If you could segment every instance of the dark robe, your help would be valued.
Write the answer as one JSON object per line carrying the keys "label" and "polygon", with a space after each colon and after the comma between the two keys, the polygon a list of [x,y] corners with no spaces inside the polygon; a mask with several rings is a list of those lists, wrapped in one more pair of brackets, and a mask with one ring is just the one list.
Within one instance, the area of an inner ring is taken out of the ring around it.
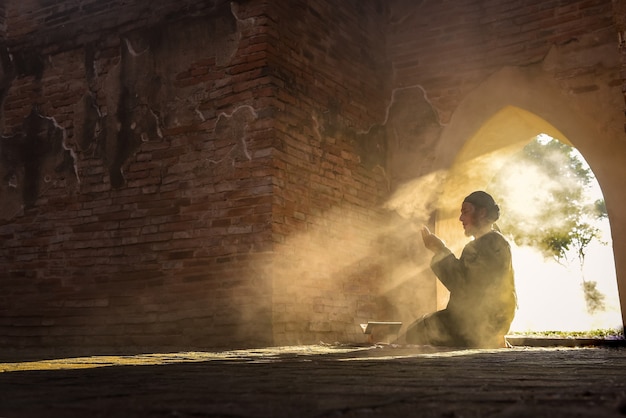
{"label": "dark robe", "polygon": [[445,309],[425,316],[410,327],[407,333],[407,342],[411,343],[465,347],[497,347],[503,345],[505,335],[508,331],[515,314],[516,300],[510,245],[500,233],[492,231],[472,241],[466,245],[458,259],[448,250],[434,256],[430,266],[439,279],[450,292],[450,299]]}

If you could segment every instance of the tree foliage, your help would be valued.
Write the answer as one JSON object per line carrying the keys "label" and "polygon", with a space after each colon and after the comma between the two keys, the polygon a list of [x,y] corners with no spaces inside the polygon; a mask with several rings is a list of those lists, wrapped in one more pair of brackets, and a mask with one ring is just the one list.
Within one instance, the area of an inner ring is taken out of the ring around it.
{"label": "tree foliage", "polygon": [[[589,167],[573,148],[555,139],[545,140],[534,139],[523,150],[513,157],[511,166],[517,167],[517,173],[528,176],[531,187],[521,190],[504,191],[509,187],[511,171],[500,173],[494,185],[501,195],[514,194],[519,192],[525,194],[526,199],[512,199],[517,204],[522,203],[522,207],[506,207],[509,200],[503,200],[504,212],[515,215],[501,219],[500,227],[510,235],[518,245],[528,245],[540,249],[546,256],[550,256],[562,263],[572,252],[584,263],[585,249],[593,239],[601,239],[600,229],[594,225],[598,219],[607,216],[603,200],[590,201],[587,192],[595,178]],[[538,211],[525,211],[531,205],[538,205]]]}
{"label": "tree foliage", "polygon": [[[496,177],[492,185],[494,194],[500,197],[503,213],[508,214],[499,221],[500,229],[510,236],[517,245],[537,248],[545,255],[564,265],[574,262],[578,263],[581,274],[589,244],[595,240],[602,241],[601,232],[598,226],[598,220],[607,216],[604,199],[592,200],[588,192],[595,179],[594,175],[584,160],[575,149],[553,138],[548,139],[537,137],[515,156]],[[589,282],[582,278],[588,309],[593,311],[603,308],[603,296],[595,289],[595,282]]]}

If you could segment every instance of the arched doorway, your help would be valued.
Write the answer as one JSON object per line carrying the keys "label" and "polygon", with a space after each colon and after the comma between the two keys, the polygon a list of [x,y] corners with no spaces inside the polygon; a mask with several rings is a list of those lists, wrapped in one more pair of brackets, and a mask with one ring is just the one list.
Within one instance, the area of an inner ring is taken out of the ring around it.
{"label": "arched doorway", "polygon": [[[492,117],[464,145],[451,168],[444,184],[436,225],[438,233],[456,245],[455,252],[459,254],[467,239],[463,234],[458,221],[460,199],[475,190],[486,190],[499,199],[501,208],[505,208],[500,224],[513,245],[513,255],[519,301],[519,308],[511,331],[582,331],[617,328],[621,322],[611,245],[601,246],[602,236],[592,239],[591,245],[585,244],[583,250],[593,256],[576,259],[544,257],[540,249],[526,245],[516,246],[513,231],[524,233],[523,225],[532,227],[531,233],[556,225],[571,208],[580,209],[569,201],[565,202],[567,210],[560,209],[556,212],[555,196],[583,190],[582,185],[576,185],[576,178],[565,160],[561,170],[570,181],[563,179],[549,179],[535,166],[522,158],[521,148],[532,142],[534,153],[542,149],[540,144],[558,141],[545,133],[564,138],[558,152],[576,153],[562,133],[534,114],[519,108],[507,106]],[[446,306],[448,293],[440,284],[437,292],[439,308]],[[594,180],[588,189],[593,192],[592,198],[603,198]],[[608,220],[598,221],[608,232]],[[539,213],[550,207],[555,213]],[[586,223],[579,223],[577,228],[584,228]],[[533,139],[538,136],[545,139],[541,141]],[[581,156],[575,160],[585,163]],[[550,158],[550,167],[556,163]],[[567,255],[577,254],[573,249]]]}
{"label": "arched doorway", "polygon": [[[532,69],[507,68],[494,75],[462,102],[443,131],[437,149],[439,167],[448,171],[437,206],[436,232],[451,244],[456,253],[466,240],[458,226],[458,212],[461,199],[473,190],[482,188],[510,155],[519,150],[534,137],[544,133],[576,147],[588,162],[602,188],[610,221],[614,255],[623,324],[626,319],[626,255],[626,215],[622,209],[626,201],[626,142],[620,124],[615,123],[617,109],[599,109],[597,103],[603,100],[590,100],[586,103],[578,98],[568,97],[567,92],[547,75]],[[439,288],[438,304],[440,308],[446,302],[447,293]],[[607,106],[613,101],[606,99]]]}

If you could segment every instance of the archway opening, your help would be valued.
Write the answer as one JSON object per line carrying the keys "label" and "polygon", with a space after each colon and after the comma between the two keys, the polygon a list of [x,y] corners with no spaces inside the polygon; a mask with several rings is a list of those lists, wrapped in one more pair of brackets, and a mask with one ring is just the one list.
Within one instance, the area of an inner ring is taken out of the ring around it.
{"label": "archway opening", "polygon": [[498,225],[513,244],[514,265],[517,277],[518,311],[511,330],[515,332],[538,331],[574,331],[617,330],[622,323],[609,222],[601,189],[584,157],[574,148],[546,135],[540,135],[528,143],[521,151],[510,158],[501,171],[496,174],[486,188],[499,197],[504,215]]}
{"label": "archway opening", "polygon": [[[588,199],[603,200],[600,186],[583,158],[564,135],[542,118],[520,108],[509,106],[496,113],[466,142],[458,154],[445,181],[437,215],[436,230],[439,236],[446,238],[455,253],[459,254],[462,246],[467,242],[458,220],[460,200],[474,190],[485,190],[493,194],[505,209],[502,217],[509,216],[505,223],[526,222],[531,215],[540,213],[549,206],[540,197],[550,200],[558,198],[554,184],[567,189],[565,178],[551,178],[551,183],[538,177],[519,161],[525,147],[534,141],[558,140],[563,149],[568,148],[592,174]],[[621,327],[621,315],[608,217],[595,224],[599,232],[596,241],[586,243],[584,262],[571,255],[574,245],[567,249],[569,259],[550,257],[528,242],[517,245],[515,237],[509,236],[512,243],[519,302],[519,308],[511,331],[588,331],[607,328],[616,329]],[[438,283],[438,308],[444,307],[449,295],[446,289]],[[560,215],[555,213],[550,222],[557,223]],[[559,164],[554,161],[546,164]]]}

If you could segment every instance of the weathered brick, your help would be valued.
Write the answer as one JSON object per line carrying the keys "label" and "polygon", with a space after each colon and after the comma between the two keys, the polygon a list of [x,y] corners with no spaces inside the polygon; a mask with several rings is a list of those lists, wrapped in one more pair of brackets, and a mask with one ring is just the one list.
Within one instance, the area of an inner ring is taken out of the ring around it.
{"label": "weathered brick", "polygon": [[[237,4],[237,18],[226,1],[217,13],[213,3],[185,0],[151,3],[84,0],[79,5],[57,3],[44,7],[34,0],[6,4],[4,40],[20,67],[18,77],[8,80],[2,112],[4,135],[19,133],[34,105],[64,129],[65,145],[74,148],[67,164],[78,169],[80,183],[54,177],[55,184],[39,194],[36,205],[0,221],[1,259],[0,295],[21,295],[9,308],[0,300],[0,311],[20,325],[10,338],[1,344],[34,347],[154,346],[195,341],[205,345],[263,342],[277,344],[354,336],[354,320],[366,320],[382,309],[372,296],[386,275],[384,267],[358,259],[376,253],[374,227],[382,218],[379,203],[388,193],[389,173],[365,167],[360,134],[385,120],[393,87],[420,86],[445,124],[466,93],[503,65],[528,66],[540,61],[553,46],[565,43],[585,33],[613,33],[609,0],[560,2],[462,1],[441,5],[437,2],[391,2],[383,5],[352,0],[338,3],[328,0],[281,2],[250,1]],[[136,56],[125,47],[125,36],[143,37],[155,31],[177,30],[188,43],[172,50],[159,45]],[[579,78],[570,91],[581,96],[601,87],[588,79],[595,70],[578,68],[554,74],[562,82]],[[202,37],[190,29],[210,23],[217,28],[238,28]],[[121,135],[120,127],[134,121],[136,137]],[[83,99],[92,94],[96,111],[88,116]],[[5,198],[21,208],[20,192]],[[176,18],[197,21],[200,25],[180,25]],[[389,14],[404,17],[393,24],[385,20]],[[614,76],[616,89],[626,77]],[[264,311],[264,315],[246,316],[247,312]],[[123,180],[113,188],[116,173]],[[147,61],[138,73],[133,66]],[[91,133],[81,130],[94,122]],[[46,312],[36,310],[45,302]]]}

